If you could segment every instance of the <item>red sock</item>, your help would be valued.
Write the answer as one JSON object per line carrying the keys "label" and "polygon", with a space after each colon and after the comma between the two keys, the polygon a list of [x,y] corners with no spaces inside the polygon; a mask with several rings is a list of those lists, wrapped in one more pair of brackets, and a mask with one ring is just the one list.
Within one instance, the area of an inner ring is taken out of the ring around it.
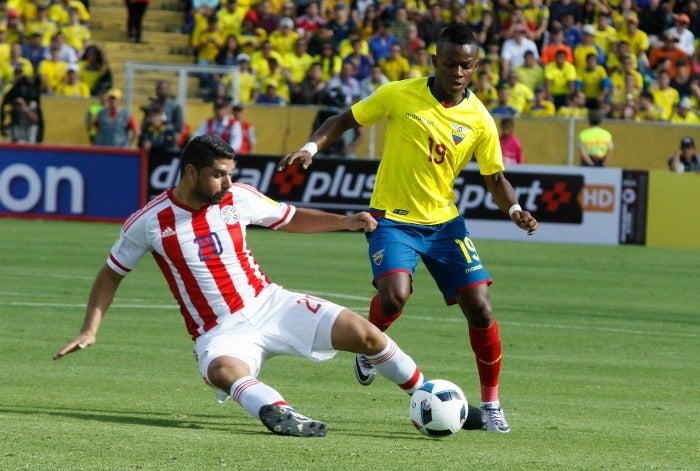
{"label": "red sock", "polygon": [[498,401],[498,380],[501,367],[502,351],[501,341],[497,324],[495,320],[488,328],[477,328],[469,326],[470,343],[475,354],[481,387],[481,402],[493,402]]}
{"label": "red sock", "polygon": [[402,314],[402,310],[391,316],[386,316],[381,310],[379,304],[379,296],[377,293],[372,299],[370,305],[369,317],[369,321],[374,325],[378,327],[382,331],[386,331],[392,324]]}

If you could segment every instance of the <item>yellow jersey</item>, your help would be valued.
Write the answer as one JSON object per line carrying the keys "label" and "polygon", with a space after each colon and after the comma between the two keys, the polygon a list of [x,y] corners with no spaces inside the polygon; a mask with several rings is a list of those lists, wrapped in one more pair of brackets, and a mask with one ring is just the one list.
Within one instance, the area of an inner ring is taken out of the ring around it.
{"label": "yellow jersey", "polygon": [[459,215],[454,203],[456,196],[453,189],[455,179],[463,168],[475,157],[482,175],[490,175],[503,171],[504,167],[497,126],[481,101],[467,89],[464,99],[456,106],[445,108],[432,94],[430,89],[434,76],[385,83],[372,94],[352,106],[351,110],[356,121],[363,126],[371,126],[384,118],[388,120],[383,152],[377,173],[370,206],[385,211],[387,219],[416,224],[441,224]]}
{"label": "yellow jersey", "polygon": [[42,60],[39,65],[37,73],[44,78],[46,85],[55,91],[58,86],[63,82],[67,73],[68,64],[63,61]]}
{"label": "yellow jersey", "polygon": [[74,84],[69,84],[65,82],[59,85],[56,89],[56,95],[64,96],[77,97],[90,97],[90,90],[86,84],[80,81],[79,81]]}
{"label": "yellow jersey", "polygon": [[568,95],[570,92],[570,82],[575,81],[576,79],[576,69],[574,65],[568,62],[564,63],[561,70],[554,61],[545,67],[544,71],[545,79],[551,81],[550,92],[553,95]]}

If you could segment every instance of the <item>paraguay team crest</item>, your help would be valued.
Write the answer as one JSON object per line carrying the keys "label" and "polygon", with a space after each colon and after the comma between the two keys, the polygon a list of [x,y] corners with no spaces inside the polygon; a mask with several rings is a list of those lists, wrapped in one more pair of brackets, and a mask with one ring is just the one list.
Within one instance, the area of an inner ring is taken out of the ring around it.
{"label": "paraguay team crest", "polygon": [[239,222],[239,212],[237,208],[231,205],[227,205],[220,209],[220,216],[223,221],[228,225],[233,225]]}
{"label": "paraguay team crest", "polygon": [[455,145],[459,145],[463,140],[466,136],[466,134],[469,128],[463,125],[451,122],[452,130],[452,138]]}

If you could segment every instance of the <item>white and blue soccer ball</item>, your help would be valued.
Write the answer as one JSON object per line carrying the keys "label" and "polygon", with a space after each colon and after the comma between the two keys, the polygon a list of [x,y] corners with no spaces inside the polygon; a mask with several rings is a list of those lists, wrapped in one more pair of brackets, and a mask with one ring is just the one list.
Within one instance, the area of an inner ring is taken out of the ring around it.
{"label": "white and blue soccer ball", "polygon": [[409,407],[409,416],[416,429],[423,434],[433,437],[441,437],[450,435],[460,430],[467,417],[468,405],[466,397],[460,387],[450,381],[438,379],[427,381],[412,394]]}

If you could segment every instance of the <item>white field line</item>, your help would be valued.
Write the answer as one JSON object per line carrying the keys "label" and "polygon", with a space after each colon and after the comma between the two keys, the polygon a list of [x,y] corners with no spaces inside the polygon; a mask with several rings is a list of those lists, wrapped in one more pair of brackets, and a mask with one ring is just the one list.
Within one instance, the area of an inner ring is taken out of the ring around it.
{"label": "white field line", "polygon": [[[504,321],[499,320],[499,324],[536,329],[580,330],[610,333],[619,333],[637,335],[653,335],[657,332],[638,330],[603,327],[581,326],[566,324],[542,324]],[[0,306],[5,305],[9,306],[26,307],[73,308],[84,309],[86,305],[82,303],[13,301],[0,300]],[[130,304],[115,302],[109,309],[173,310],[178,310],[177,304]],[[370,298],[340,293],[324,292],[309,292],[314,295],[357,300],[365,300],[367,304],[357,307],[347,306],[348,308],[361,313],[367,313]],[[407,314],[401,319],[413,321],[435,321],[434,317]],[[677,332],[673,333],[665,332],[664,335],[686,338],[696,338],[700,335],[690,332]],[[464,324],[465,320],[459,316],[451,317],[440,317],[440,322]],[[0,292],[0,295],[26,295],[26,293],[20,293]]]}

